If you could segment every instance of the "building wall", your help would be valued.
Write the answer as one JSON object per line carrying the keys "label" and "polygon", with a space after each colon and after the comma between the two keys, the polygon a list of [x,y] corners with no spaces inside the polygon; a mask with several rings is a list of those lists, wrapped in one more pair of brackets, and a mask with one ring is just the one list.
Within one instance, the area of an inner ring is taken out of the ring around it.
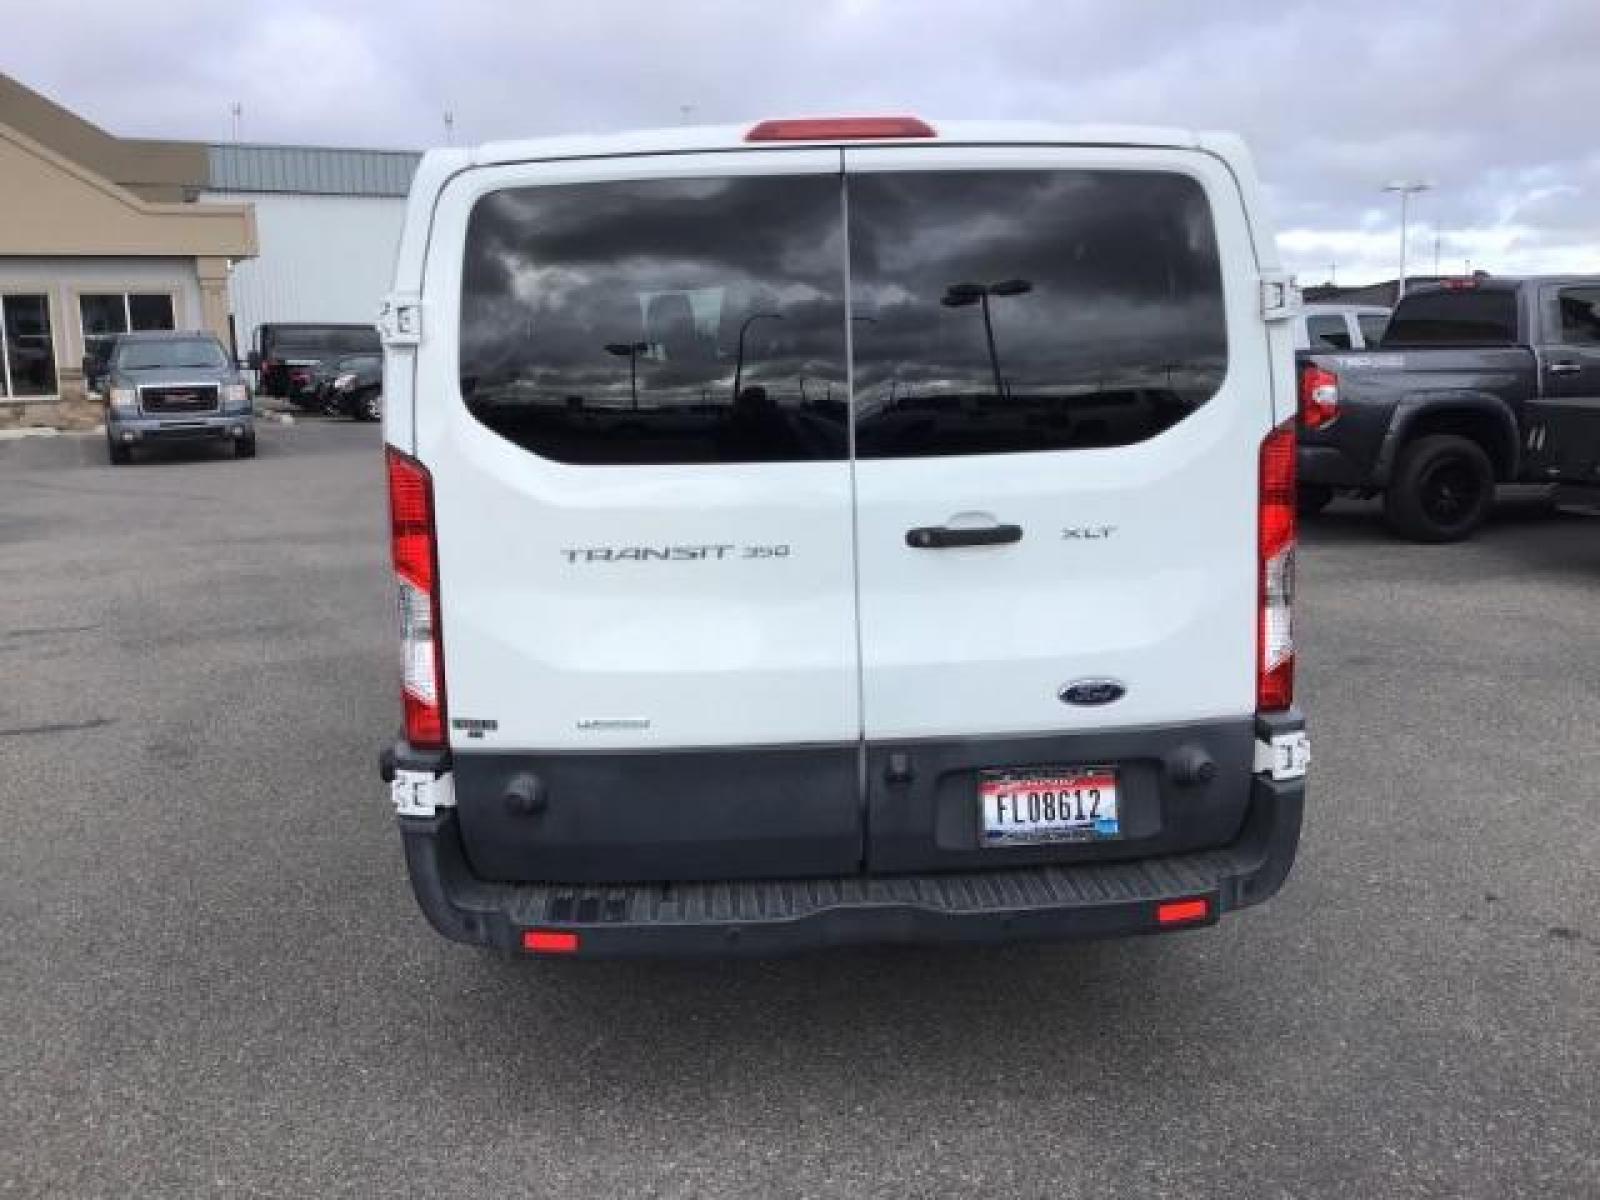
{"label": "building wall", "polygon": [[117,138],[4,74],[0,74],[0,122],[147,200],[169,202],[191,199],[206,177],[208,162],[205,144]]}
{"label": "building wall", "polygon": [[51,321],[58,365],[76,370],[83,353],[77,296],[81,294],[121,292],[170,293],[174,298],[174,320],[179,329],[202,329],[204,321],[195,258],[138,257],[75,258],[0,256],[0,292],[43,292],[51,297]]}
{"label": "building wall", "polygon": [[121,255],[246,257],[256,252],[256,234],[248,204],[153,203],[147,201],[20,132],[0,122],[0,255],[104,256]]}
{"label": "building wall", "polygon": [[258,325],[271,322],[374,323],[382,297],[389,291],[406,202],[399,197],[207,192],[203,199],[248,203],[254,205],[260,256],[235,264],[228,284],[240,355],[249,351]]}
{"label": "building wall", "polygon": [[72,425],[93,422],[93,406],[78,412],[74,407],[83,404],[80,366],[84,351],[78,296],[96,293],[154,293],[172,296],[174,324],[180,329],[200,329],[208,324],[195,257],[82,257],[0,256],[0,293],[47,296],[57,390],[50,396],[24,395],[0,398],[0,429],[17,424]]}

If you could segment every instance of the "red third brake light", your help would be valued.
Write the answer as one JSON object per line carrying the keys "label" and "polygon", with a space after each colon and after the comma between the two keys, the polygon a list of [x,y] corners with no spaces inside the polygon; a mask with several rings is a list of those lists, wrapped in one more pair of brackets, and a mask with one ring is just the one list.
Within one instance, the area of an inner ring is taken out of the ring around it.
{"label": "red third brake light", "polygon": [[916,117],[894,116],[890,117],[867,117],[765,120],[753,127],[746,135],[746,142],[779,141],[819,141],[924,138],[936,137],[935,129]]}
{"label": "red third brake light", "polygon": [[1296,449],[1295,422],[1288,421],[1269,432],[1260,449],[1258,520],[1257,708],[1261,713],[1289,709],[1293,700],[1294,645],[1292,631],[1292,601],[1296,531]]}
{"label": "red third brake light", "polygon": [[1336,374],[1312,363],[1307,363],[1301,368],[1299,384],[1299,412],[1301,421],[1307,429],[1320,429],[1330,424],[1339,416],[1339,380]]}
{"label": "red third brake light", "polygon": [[431,477],[421,464],[391,447],[387,451],[393,565],[397,578],[402,644],[402,692],[406,741],[418,749],[441,749],[446,745],[444,680],[436,564],[437,560]]}

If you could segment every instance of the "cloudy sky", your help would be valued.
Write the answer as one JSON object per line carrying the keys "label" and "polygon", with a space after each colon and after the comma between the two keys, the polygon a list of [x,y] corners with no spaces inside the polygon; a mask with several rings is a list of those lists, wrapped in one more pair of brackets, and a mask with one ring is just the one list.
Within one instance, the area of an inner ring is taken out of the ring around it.
{"label": "cloudy sky", "polygon": [[1600,271],[1600,0],[1208,0],[420,0],[218,3],[207,0],[0,0],[0,69],[118,134],[214,140],[231,138],[231,103],[241,104],[243,141],[420,147],[445,141],[444,112],[453,113],[455,141],[796,114],[906,111],[929,117],[1009,117],[1172,124],[1240,130],[1251,143],[1270,193],[1285,259],[1306,283],[1323,282],[1336,262],[1339,283],[1393,277],[1398,259],[1398,203],[1378,189],[1392,178],[1431,180],[1435,188],[1413,204],[1411,269],[1452,269]]}

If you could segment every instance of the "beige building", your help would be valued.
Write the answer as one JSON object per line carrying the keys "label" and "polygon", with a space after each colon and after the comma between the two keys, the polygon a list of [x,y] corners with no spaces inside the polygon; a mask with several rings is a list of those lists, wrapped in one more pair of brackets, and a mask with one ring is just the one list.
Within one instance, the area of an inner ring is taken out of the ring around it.
{"label": "beige building", "polygon": [[116,138],[0,74],[0,425],[94,423],[96,408],[83,394],[81,364],[89,340],[104,334],[143,329],[205,329],[230,346],[229,275],[233,263],[258,253],[254,214],[251,204],[196,202],[208,179],[205,145]]}

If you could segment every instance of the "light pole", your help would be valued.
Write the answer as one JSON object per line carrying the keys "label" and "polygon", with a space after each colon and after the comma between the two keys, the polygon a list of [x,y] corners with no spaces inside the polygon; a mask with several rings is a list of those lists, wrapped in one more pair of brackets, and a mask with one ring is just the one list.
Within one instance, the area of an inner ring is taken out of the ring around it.
{"label": "light pole", "polygon": [[981,308],[997,400],[1003,400],[1006,396],[993,329],[989,302],[991,296],[1019,296],[1032,291],[1032,283],[1025,279],[1009,279],[990,284],[960,283],[949,285],[941,302],[944,306],[954,308],[969,306],[977,302]]}
{"label": "light pole", "polygon": [[1408,204],[1410,196],[1430,189],[1433,184],[1423,181],[1392,181],[1384,186],[1383,191],[1400,194],[1400,260],[1398,286],[1396,300],[1405,295]]}
{"label": "light pole", "polygon": [[736,403],[740,394],[746,333],[751,324],[759,320],[765,319],[784,320],[783,316],[777,313],[762,312],[752,314],[744,319],[740,326],[737,340],[736,367],[733,385],[733,396]]}
{"label": "light pole", "polygon": [[630,407],[636,411],[638,407],[636,372],[637,356],[648,349],[648,342],[637,341],[630,343],[609,343],[605,345],[606,351],[614,356],[628,358],[630,366]]}

